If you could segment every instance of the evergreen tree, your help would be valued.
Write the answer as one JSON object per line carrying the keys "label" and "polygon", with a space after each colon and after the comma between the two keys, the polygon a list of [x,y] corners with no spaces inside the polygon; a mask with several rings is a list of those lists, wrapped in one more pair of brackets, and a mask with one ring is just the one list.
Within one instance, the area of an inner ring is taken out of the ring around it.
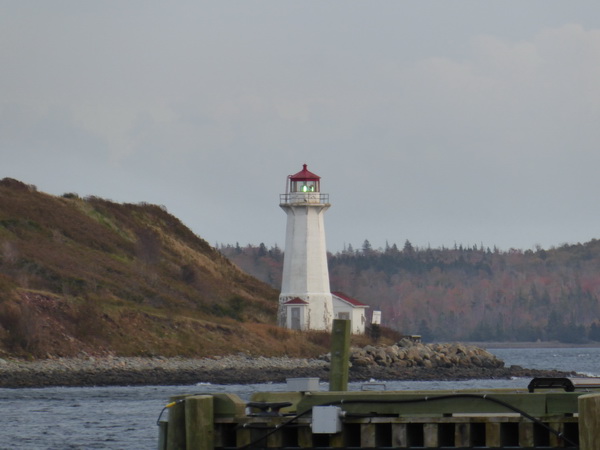
{"label": "evergreen tree", "polygon": [[600,342],[600,323],[596,322],[593,322],[590,326],[588,334],[588,338],[593,341]]}

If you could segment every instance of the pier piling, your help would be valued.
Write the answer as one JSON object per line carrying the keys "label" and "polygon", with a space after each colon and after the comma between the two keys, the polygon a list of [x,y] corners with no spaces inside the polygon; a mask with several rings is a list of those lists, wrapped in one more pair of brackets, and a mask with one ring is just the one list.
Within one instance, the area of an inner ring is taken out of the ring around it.
{"label": "pier piling", "polygon": [[188,397],[184,395],[179,396],[170,397],[170,401],[175,404],[169,408],[169,412],[167,428],[167,450],[175,450],[184,449],[186,444],[185,408],[185,404],[178,401]]}
{"label": "pier piling", "polygon": [[349,374],[349,362],[350,334],[351,322],[348,320],[334,319],[332,329],[331,352],[330,377],[330,391],[347,391]]}
{"label": "pier piling", "polygon": [[600,394],[588,394],[580,396],[578,399],[579,415],[579,430],[580,450],[596,450],[600,442]]}
{"label": "pier piling", "polygon": [[213,450],[214,446],[214,428],[213,423],[214,419],[213,408],[213,396],[209,395],[196,395],[186,397],[185,406],[186,448],[196,450]]}

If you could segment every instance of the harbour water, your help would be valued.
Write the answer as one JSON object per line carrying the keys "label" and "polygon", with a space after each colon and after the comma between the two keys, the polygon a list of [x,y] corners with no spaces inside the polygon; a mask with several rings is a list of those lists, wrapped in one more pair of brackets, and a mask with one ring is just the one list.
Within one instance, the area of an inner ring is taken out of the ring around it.
{"label": "harbour water", "polygon": [[[161,410],[171,396],[204,392],[233,392],[246,399],[254,392],[284,390],[284,384],[231,385],[225,386],[200,383],[194,386],[101,387],[89,388],[0,389],[2,427],[0,431],[0,449],[42,450],[47,449],[112,449],[135,450],[156,448],[158,431],[156,421]],[[600,376],[600,348],[505,348],[489,350],[505,361],[506,365],[515,365],[535,369],[573,370],[591,376]],[[391,390],[495,388],[526,388],[530,379],[506,380],[428,381],[386,382],[386,389]],[[357,390],[362,386],[358,383],[351,383],[350,389]],[[327,390],[327,384],[323,383],[322,390]]]}

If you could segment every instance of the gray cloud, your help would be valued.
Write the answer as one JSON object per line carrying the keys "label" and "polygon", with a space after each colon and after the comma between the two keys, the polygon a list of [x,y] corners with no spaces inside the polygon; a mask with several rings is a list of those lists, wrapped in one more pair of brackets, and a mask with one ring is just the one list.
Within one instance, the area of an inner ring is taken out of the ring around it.
{"label": "gray cloud", "polygon": [[335,2],[260,3],[184,2],[150,5],[144,2],[85,3],[70,1],[24,5],[17,1],[0,4],[0,175],[19,178],[51,193],[76,192],[130,202],[145,201],[163,204],[209,242],[282,244],[286,218],[277,205],[287,176],[305,164],[323,177],[323,189],[330,193],[333,206],[326,217],[329,247],[334,251],[349,243],[357,247],[367,237],[375,247],[408,239],[417,245],[483,244],[489,246],[529,248],[537,244],[549,246],[595,238],[600,215],[596,204],[600,105],[600,30],[593,20],[600,11],[595,2],[577,2],[578,9],[555,1],[534,1],[527,4],[496,2],[461,2]]}

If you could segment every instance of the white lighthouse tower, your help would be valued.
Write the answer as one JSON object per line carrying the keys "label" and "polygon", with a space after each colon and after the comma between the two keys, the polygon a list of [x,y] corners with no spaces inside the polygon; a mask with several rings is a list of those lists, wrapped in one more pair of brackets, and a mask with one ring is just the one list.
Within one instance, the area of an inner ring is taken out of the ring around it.
{"label": "white lighthouse tower", "polygon": [[308,170],[304,163],[302,171],[288,177],[286,192],[280,196],[280,207],[287,213],[287,222],[282,285],[279,301],[278,321],[280,326],[302,330],[330,330],[334,314],[330,290],[323,216],[325,211],[330,207],[328,195],[320,193],[320,177]]}

